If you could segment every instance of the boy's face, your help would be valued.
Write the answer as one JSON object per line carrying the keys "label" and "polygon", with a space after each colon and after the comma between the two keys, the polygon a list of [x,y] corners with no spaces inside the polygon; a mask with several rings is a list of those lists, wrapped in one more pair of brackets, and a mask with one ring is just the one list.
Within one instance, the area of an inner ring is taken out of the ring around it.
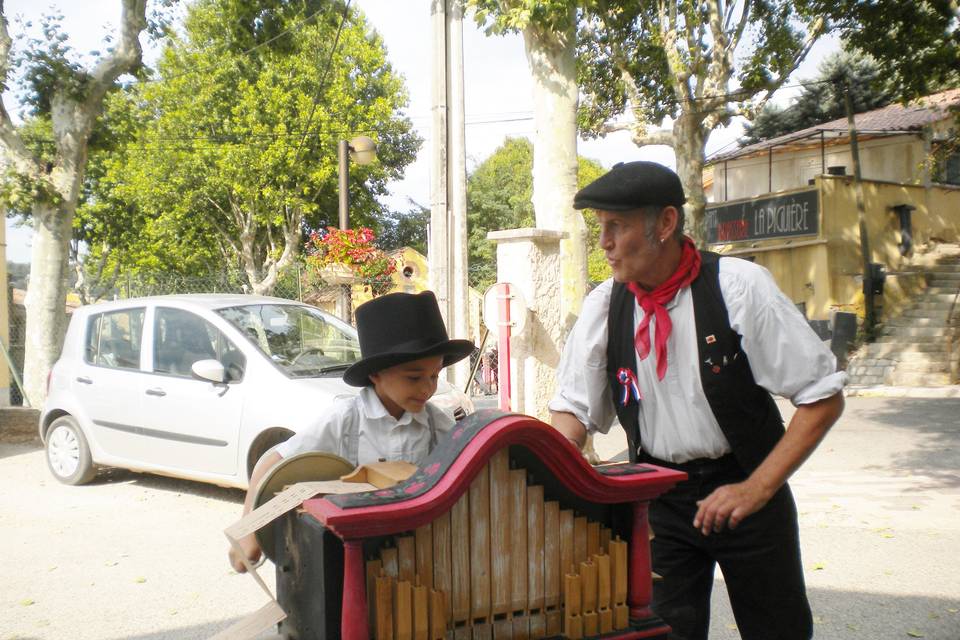
{"label": "boy's face", "polygon": [[399,419],[405,411],[416,413],[422,411],[426,403],[437,390],[439,373],[443,367],[443,356],[438,355],[404,363],[374,373],[369,376],[375,391],[386,409],[393,417]]}

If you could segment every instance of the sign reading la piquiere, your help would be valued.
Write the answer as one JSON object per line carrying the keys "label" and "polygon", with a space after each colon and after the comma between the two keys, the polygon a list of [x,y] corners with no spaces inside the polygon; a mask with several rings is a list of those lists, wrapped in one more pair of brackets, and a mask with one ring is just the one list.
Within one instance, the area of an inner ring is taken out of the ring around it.
{"label": "sign reading la piquiere", "polygon": [[783,195],[715,206],[708,206],[705,213],[707,237],[707,243],[722,243],[795,236],[815,235],[819,232],[818,190],[810,190]]}

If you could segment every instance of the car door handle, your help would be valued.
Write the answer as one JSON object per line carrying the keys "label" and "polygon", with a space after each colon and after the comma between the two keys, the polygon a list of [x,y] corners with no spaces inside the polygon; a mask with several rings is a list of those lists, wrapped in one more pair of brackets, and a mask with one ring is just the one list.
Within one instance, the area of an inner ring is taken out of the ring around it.
{"label": "car door handle", "polygon": [[166,392],[162,389],[158,388],[146,389],[146,394],[149,395],[161,397],[166,395]]}
{"label": "car door handle", "polygon": [[80,383],[87,384],[93,384],[93,383],[92,379],[85,377],[76,377],[76,381]]}

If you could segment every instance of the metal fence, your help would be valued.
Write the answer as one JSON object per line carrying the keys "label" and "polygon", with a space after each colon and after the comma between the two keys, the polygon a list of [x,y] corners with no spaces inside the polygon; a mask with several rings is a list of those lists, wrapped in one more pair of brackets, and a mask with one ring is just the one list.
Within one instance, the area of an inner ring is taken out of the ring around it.
{"label": "metal fence", "polygon": [[[197,293],[251,293],[243,273],[236,270],[226,270],[219,273],[191,276],[175,273],[125,274],[120,276],[113,287],[105,294],[100,295],[96,301],[115,300],[157,295]],[[291,268],[282,273],[275,286],[269,294],[276,297],[307,302],[329,311],[333,311],[340,288],[312,281],[300,268]],[[22,380],[25,347],[26,325],[26,315],[23,300],[24,291],[10,287],[8,293],[9,322],[7,351],[15,369],[16,376],[10,375],[10,404],[16,406],[23,405],[23,398],[13,379],[18,376]],[[75,291],[69,291],[65,313],[69,314],[74,307],[80,306],[79,297]],[[6,358],[0,358],[0,367],[8,368]]]}

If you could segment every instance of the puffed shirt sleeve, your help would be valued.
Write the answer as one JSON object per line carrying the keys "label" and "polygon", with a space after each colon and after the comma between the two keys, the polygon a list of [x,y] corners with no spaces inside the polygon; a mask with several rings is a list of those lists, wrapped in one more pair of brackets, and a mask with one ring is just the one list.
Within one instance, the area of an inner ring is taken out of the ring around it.
{"label": "puffed shirt sleeve", "polygon": [[836,357],[816,334],[794,304],[779,289],[770,273],[763,267],[741,259],[721,258],[719,276],[721,289],[728,312],[731,328],[742,336],[741,345],[748,358],[755,381],[770,392],[788,398],[795,406],[812,403],[834,395],[841,391],[846,381],[846,373],[836,371]]}
{"label": "puffed shirt sleeve", "polygon": [[597,286],[584,300],[580,315],[566,340],[557,372],[556,391],[548,406],[551,411],[572,413],[590,432],[607,433],[615,417],[606,369],[607,329],[607,320],[612,284],[612,278]]}
{"label": "puffed shirt sleeve", "polygon": [[319,451],[342,455],[342,443],[346,420],[357,420],[359,416],[357,404],[357,397],[339,398],[327,411],[308,427],[296,433],[286,441],[277,445],[273,450],[285,459],[301,453]]}

